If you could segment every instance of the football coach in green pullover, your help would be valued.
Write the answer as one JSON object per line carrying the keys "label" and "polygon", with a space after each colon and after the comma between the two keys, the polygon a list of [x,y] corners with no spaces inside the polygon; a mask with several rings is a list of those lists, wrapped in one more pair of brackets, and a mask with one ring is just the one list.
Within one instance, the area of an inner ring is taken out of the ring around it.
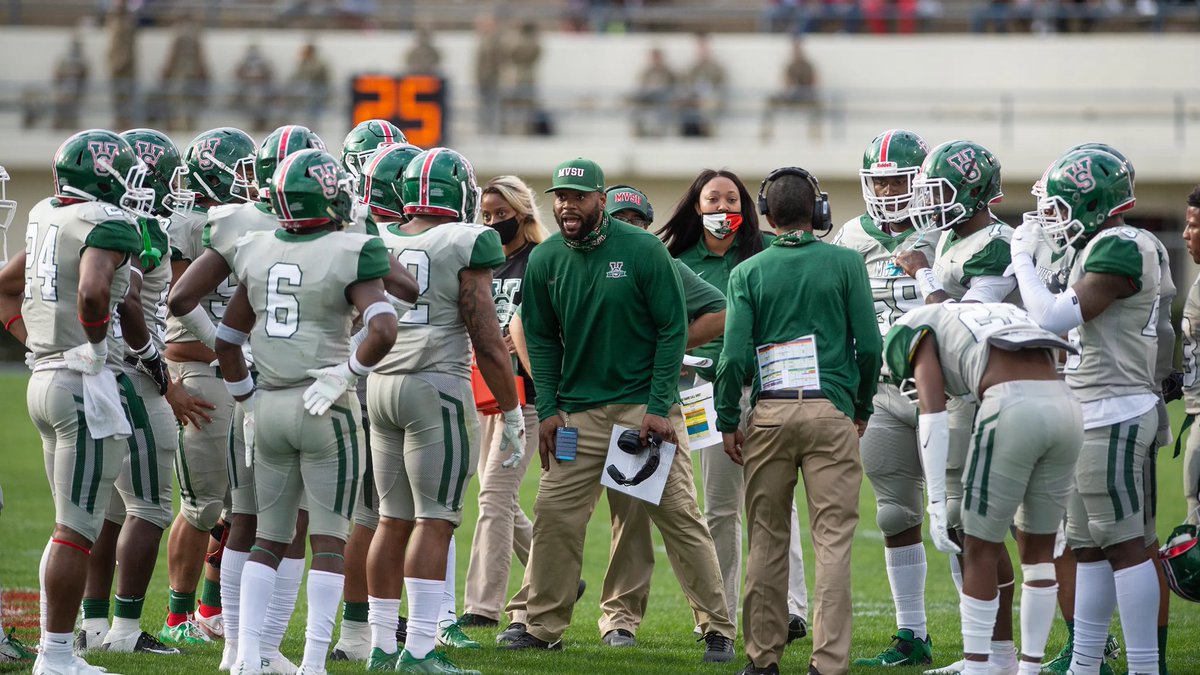
{"label": "football coach in green pullover", "polygon": [[[652,433],[671,443],[687,437],[676,388],[687,337],[687,320],[681,280],[665,247],[654,235],[606,214],[603,172],[595,162],[581,158],[561,163],[553,173],[554,215],[560,230],[533,250],[525,273],[522,317],[537,396],[542,473],[536,500],[531,549],[525,580],[530,586],[526,632],[508,645],[508,649],[560,649],[562,635],[569,625],[581,569],[586,527],[599,497],[613,425],[640,430],[643,445]],[[722,580],[712,539],[698,509],[690,459],[686,447],[676,451],[659,505],[645,505],[663,535],[668,557],[705,635],[705,661],[731,661],[734,632],[722,595]]]}
{"label": "football coach in green pullover", "polygon": [[[786,606],[776,600],[787,592],[789,524],[798,468],[803,476],[817,566],[813,595],[813,648],[809,674],[842,675],[848,672],[852,625],[850,565],[851,545],[858,518],[858,498],[862,477],[857,441],[870,415],[881,364],[882,345],[865,268],[856,252],[820,242],[812,232],[831,227],[827,199],[814,178],[801,168],[787,167],[770,173],[759,188],[759,209],[779,234],[766,250],[734,268],[728,284],[725,340],[714,383],[719,430],[723,432],[726,454],[743,467],[750,550],[745,588],[743,629],[749,664],[741,673],[747,675],[778,673],[778,663],[786,643],[788,619]],[[740,387],[749,373],[754,373],[753,406],[744,440],[738,429]]]}

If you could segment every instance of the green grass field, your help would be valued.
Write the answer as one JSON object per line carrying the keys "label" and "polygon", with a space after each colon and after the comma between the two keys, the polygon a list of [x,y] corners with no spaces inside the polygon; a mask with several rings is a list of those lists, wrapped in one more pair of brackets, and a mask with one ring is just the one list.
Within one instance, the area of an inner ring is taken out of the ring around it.
{"label": "green grass field", "polygon": [[[658,557],[650,608],[634,649],[616,650],[602,646],[596,623],[599,616],[598,595],[606,565],[609,542],[607,506],[602,498],[589,527],[583,575],[590,588],[576,608],[572,628],[564,635],[565,651],[557,653],[503,653],[492,647],[495,630],[471,630],[471,634],[486,645],[482,651],[457,651],[452,656],[460,666],[476,668],[488,675],[508,673],[619,674],[735,673],[746,662],[739,638],[737,659],[731,664],[700,664],[702,646],[693,640],[691,614],[664,555]],[[24,403],[25,375],[12,371],[0,377],[0,433],[3,461],[0,478],[7,504],[0,519],[0,583],[6,589],[36,589],[39,556],[53,525],[53,510],[45,479],[38,437],[26,414]],[[873,497],[865,480],[860,502],[862,516],[853,551],[854,640],[851,658],[872,656],[887,644],[895,626],[882,555],[882,536],[875,526]],[[956,596],[949,577],[947,559],[928,545],[929,573],[927,597],[930,630],[934,640],[936,664],[943,665],[956,660],[961,647]],[[221,645],[192,649],[180,657],[134,657],[126,655],[93,655],[88,660],[117,673],[138,674],[217,672]],[[1200,608],[1172,598],[1169,666],[1173,673],[1200,673],[1200,647],[1193,638],[1200,630]],[[1167,449],[1159,467],[1159,534],[1166,535],[1184,516],[1179,460],[1171,460]],[[164,618],[167,598],[165,538],[146,604],[143,628],[156,633]],[[477,509],[468,508],[458,536],[459,606]],[[282,651],[298,663],[303,650],[304,598],[303,590]],[[811,641],[807,638],[789,646],[780,668],[785,673],[806,673]],[[522,503],[531,514],[538,472],[531,471],[522,487]],[[812,583],[812,549],[806,533],[806,512],[801,518],[810,588]],[[1066,637],[1060,622],[1051,635],[1048,651],[1056,652]],[[330,664],[330,673],[362,672],[362,664]],[[515,561],[510,590],[519,587],[521,568]],[[18,634],[29,642],[36,641],[35,631],[26,629]],[[1172,415],[1181,416],[1182,407],[1175,403]]]}

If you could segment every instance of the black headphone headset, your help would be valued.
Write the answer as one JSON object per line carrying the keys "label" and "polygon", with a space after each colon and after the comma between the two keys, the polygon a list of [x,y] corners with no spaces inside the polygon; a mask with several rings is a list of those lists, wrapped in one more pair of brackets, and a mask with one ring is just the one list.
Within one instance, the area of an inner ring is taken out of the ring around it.
{"label": "black headphone headset", "polygon": [[643,191],[633,186],[625,184],[616,184],[605,188],[605,195],[607,200],[607,195],[610,191],[624,189],[636,192],[642,196],[645,202],[645,216],[648,224],[652,224],[654,217],[654,210],[648,198]]}
{"label": "black headphone headset", "polygon": [[816,177],[803,168],[797,167],[782,167],[774,170],[765,177],[760,185],[757,200],[758,210],[764,216],[768,215],[769,209],[766,196],[770,184],[781,177],[787,175],[798,176],[808,181],[812,188],[815,196],[812,225],[814,232],[823,234],[829,232],[833,226],[828,194],[822,191]]}
{"label": "black headphone headset", "polygon": [[[648,438],[650,452],[647,461],[632,478],[628,478],[613,464],[608,465],[607,470],[608,475],[619,485],[628,486],[638,485],[652,476],[658,469],[660,465],[660,447],[663,439],[657,433],[649,433]],[[618,437],[617,446],[624,452],[631,455],[639,455],[644,448],[641,444],[639,430],[628,429]]]}

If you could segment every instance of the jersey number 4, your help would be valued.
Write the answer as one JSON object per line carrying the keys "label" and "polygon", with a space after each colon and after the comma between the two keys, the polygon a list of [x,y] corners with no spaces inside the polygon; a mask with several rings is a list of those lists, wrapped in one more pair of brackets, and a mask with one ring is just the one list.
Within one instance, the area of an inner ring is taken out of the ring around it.
{"label": "jersey number 4", "polygon": [[36,276],[39,281],[40,299],[47,302],[57,302],[57,270],[56,258],[59,229],[57,225],[49,225],[41,244],[41,249],[37,249],[38,225],[35,221],[28,224],[26,236],[27,257],[25,266],[26,272],[25,299],[32,299],[33,277]]}

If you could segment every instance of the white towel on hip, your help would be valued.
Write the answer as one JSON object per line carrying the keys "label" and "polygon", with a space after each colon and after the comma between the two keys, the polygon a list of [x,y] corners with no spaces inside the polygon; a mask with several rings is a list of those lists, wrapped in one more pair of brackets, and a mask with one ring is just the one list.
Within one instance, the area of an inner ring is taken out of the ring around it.
{"label": "white towel on hip", "polygon": [[132,429],[121,402],[117,381],[113,373],[106,369],[95,375],[84,374],[82,377],[85,419],[91,436],[95,439],[102,439],[111,437],[117,441],[132,436]]}

